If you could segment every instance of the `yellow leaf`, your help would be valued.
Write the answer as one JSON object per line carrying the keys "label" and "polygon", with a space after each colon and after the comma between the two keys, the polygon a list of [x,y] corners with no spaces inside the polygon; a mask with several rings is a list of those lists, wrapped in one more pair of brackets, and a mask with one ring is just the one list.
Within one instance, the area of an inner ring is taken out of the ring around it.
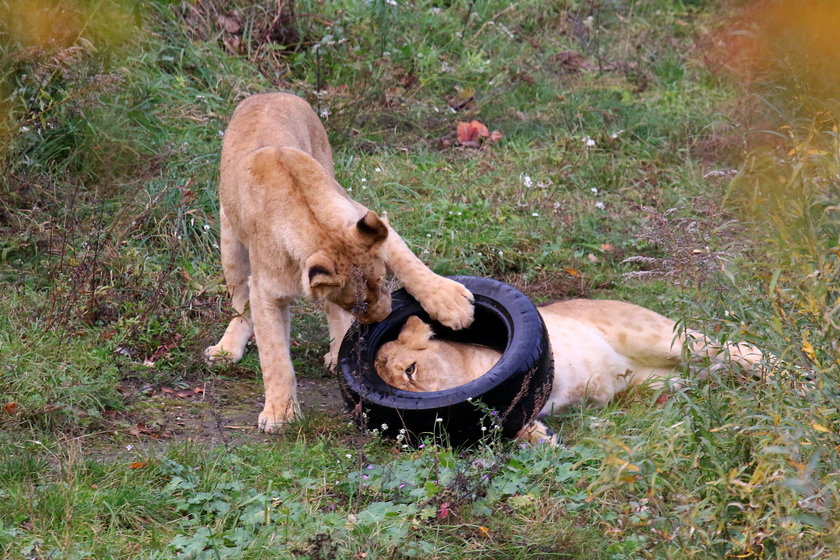
{"label": "yellow leaf", "polygon": [[802,350],[811,361],[815,363],[817,362],[815,351],[812,345],[809,341],[805,340],[802,345]]}
{"label": "yellow leaf", "polygon": [[611,455],[606,458],[605,462],[609,465],[616,466],[620,467],[622,470],[626,470],[632,472],[637,472],[640,470],[639,467],[627,461],[621,459],[613,455]]}
{"label": "yellow leaf", "polygon": [[820,424],[816,423],[811,423],[811,427],[820,432],[828,433],[832,433],[830,429]]}

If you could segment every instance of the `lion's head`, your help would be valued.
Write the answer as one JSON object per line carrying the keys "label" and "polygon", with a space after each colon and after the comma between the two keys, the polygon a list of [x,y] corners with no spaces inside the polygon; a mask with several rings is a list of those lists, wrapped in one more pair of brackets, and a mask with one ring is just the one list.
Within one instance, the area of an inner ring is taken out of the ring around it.
{"label": "lion's head", "polygon": [[498,360],[501,354],[491,349],[483,346],[439,340],[434,338],[434,333],[430,325],[424,322],[418,316],[410,316],[396,339],[383,345],[376,354],[375,367],[380,377],[388,384],[398,389],[427,392],[443,390],[465,384],[487,372]]}
{"label": "lion's head", "polygon": [[351,313],[358,321],[365,323],[383,320],[391,312],[391,296],[385,285],[387,268],[381,254],[381,248],[388,234],[388,225],[375,213],[370,211],[344,232],[343,243],[334,245],[332,249],[321,249],[306,259],[303,282],[312,297],[329,300]]}

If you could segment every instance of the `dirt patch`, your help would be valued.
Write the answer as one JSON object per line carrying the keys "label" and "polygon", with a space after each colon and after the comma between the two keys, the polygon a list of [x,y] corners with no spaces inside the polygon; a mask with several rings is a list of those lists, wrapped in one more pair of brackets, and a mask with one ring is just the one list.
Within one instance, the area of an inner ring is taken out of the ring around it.
{"label": "dirt patch", "polygon": [[[241,379],[219,378],[177,387],[153,386],[124,382],[121,390],[129,404],[128,410],[111,414],[106,428],[96,434],[86,447],[94,454],[105,453],[111,455],[126,449],[132,453],[156,454],[173,443],[192,442],[211,447],[217,446],[234,447],[243,444],[263,441],[270,437],[256,430],[256,419],[263,405],[263,388],[259,379]],[[306,422],[331,423],[350,420],[334,376],[313,378],[299,378],[297,382],[298,396]]]}

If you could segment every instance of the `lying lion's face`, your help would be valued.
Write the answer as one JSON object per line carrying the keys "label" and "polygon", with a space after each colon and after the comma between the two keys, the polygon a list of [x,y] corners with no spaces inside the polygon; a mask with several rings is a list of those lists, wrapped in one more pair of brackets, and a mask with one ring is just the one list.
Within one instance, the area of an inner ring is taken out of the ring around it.
{"label": "lying lion's face", "polygon": [[489,352],[492,356],[489,362],[478,355],[473,345],[448,342],[434,339],[432,328],[416,316],[410,316],[396,340],[384,344],[376,354],[375,367],[380,377],[388,384],[399,389],[424,392],[438,391],[462,385],[476,378],[486,371],[498,357],[498,353],[485,348],[481,352]]}
{"label": "lying lion's face", "polygon": [[308,285],[311,296],[331,301],[349,312],[361,323],[382,321],[391,312],[391,297],[385,286],[386,266],[381,254],[382,245],[388,234],[387,227],[374,212],[369,213],[345,232],[343,244],[316,252],[306,260],[304,283]]}

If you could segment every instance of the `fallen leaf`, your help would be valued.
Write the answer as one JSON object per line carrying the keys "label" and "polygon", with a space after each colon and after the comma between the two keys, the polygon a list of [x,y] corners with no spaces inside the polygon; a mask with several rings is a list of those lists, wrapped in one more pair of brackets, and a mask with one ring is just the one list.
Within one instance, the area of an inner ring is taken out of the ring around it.
{"label": "fallen leaf", "polygon": [[238,33],[242,27],[237,11],[233,11],[230,15],[220,14],[217,19],[217,24],[226,31],[233,34]]}
{"label": "fallen leaf", "polygon": [[222,38],[223,43],[228,51],[233,54],[238,54],[241,50],[242,41],[239,35],[227,35]]}
{"label": "fallen leaf", "polygon": [[562,51],[552,56],[550,60],[559,65],[562,71],[571,73],[581,70],[591,70],[596,67],[584,56],[579,53],[572,51]]}
{"label": "fallen leaf", "polygon": [[443,502],[439,507],[437,514],[437,519],[445,519],[452,512],[449,508],[449,502]]}
{"label": "fallen leaf", "polygon": [[140,469],[144,468],[148,466],[148,462],[134,461],[136,462],[132,462],[129,466],[130,469]]}
{"label": "fallen leaf", "polygon": [[193,390],[194,393],[199,394],[204,392],[204,389],[201,387],[195,387]]}
{"label": "fallen leaf", "polygon": [[503,133],[498,130],[494,130],[490,133],[489,139],[492,143],[493,142],[497,141],[503,138]]}
{"label": "fallen leaf", "polygon": [[9,402],[3,406],[3,410],[7,413],[14,414],[16,411],[18,406],[16,402]]}
{"label": "fallen leaf", "polygon": [[477,529],[478,534],[483,537],[488,538],[492,537],[491,536],[489,528],[483,526],[479,526]]}
{"label": "fallen leaf", "polygon": [[570,276],[575,277],[579,277],[580,275],[579,271],[577,269],[570,267],[564,267],[564,271]]}
{"label": "fallen leaf", "polygon": [[479,137],[489,137],[489,131],[485,125],[477,120],[472,120],[474,121],[468,122],[460,121],[457,125],[456,136],[459,143],[464,146],[471,147],[479,147]]}

